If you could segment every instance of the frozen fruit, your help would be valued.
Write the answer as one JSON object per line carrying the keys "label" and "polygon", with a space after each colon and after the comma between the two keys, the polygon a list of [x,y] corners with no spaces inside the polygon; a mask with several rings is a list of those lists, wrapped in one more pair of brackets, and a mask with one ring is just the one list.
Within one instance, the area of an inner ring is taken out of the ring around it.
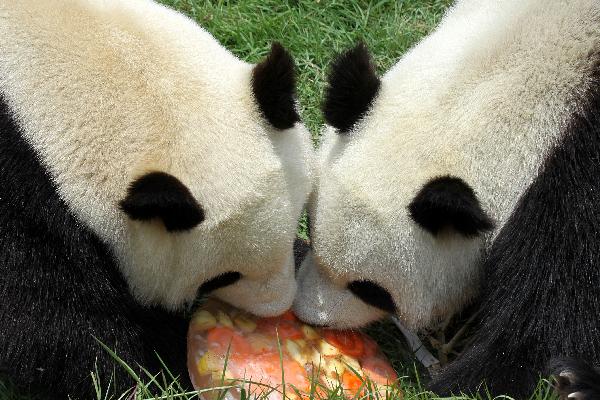
{"label": "frozen fruit", "polygon": [[[191,321],[188,336],[188,366],[194,387],[204,390],[200,396],[203,400],[214,400],[223,395],[222,389],[205,390],[225,386],[232,386],[225,393],[224,400],[239,400],[242,395],[241,387],[253,398],[260,397],[269,400],[283,400],[284,381],[287,398],[294,400],[307,400],[312,388],[320,393],[327,389],[336,390],[341,385],[345,397],[349,399],[366,393],[367,387],[376,390],[383,399],[381,389],[397,381],[397,375],[380,351],[374,341],[357,331],[340,331],[312,327],[304,324],[289,311],[276,318],[257,318],[219,302],[211,301],[203,309],[195,314]],[[381,386],[365,385],[369,380]]]}
{"label": "frozen fruit", "polygon": [[200,330],[200,331],[209,329],[215,327],[217,323],[216,319],[210,312],[205,310],[201,310],[195,314],[191,322],[192,325],[194,325],[195,329]]}

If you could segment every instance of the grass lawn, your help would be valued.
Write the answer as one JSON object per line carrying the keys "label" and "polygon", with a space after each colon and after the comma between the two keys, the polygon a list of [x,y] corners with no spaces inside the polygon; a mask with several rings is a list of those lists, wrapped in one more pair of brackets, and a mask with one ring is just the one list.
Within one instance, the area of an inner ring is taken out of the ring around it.
{"label": "grass lawn", "polygon": [[[294,55],[298,69],[298,92],[303,120],[312,132],[316,144],[318,140],[318,131],[323,122],[320,112],[320,105],[326,80],[327,67],[335,53],[351,46],[359,40],[364,41],[372,52],[379,71],[384,72],[407,50],[433,29],[453,0],[217,0],[160,0],[165,4],[177,9],[191,17],[213,34],[222,44],[243,59],[252,62],[260,61],[268,52],[272,41],[279,41]],[[404,347],[399,331],[387,322],[371,327],[370,332],[381,344],[401,375],[405,375],[400,384],[405,399],[432,399],[436,397],[421,388],[419,374]],[[196,394],[183,394],[176,388],[160,390],[153,383],[135,399],[146,399],[156,395],[162,395],[169,399],[188,399],[197,398]],[[0,382],[0,400],[28,400],[15,392],[9,384]],[[532,398],[538,400],[554,398],[542,389]],[[401,400],[397,390],[389,395],[390,400]],[[339,394],[329,393],[328,400],[342,399]],[[301,235],[306,233],[301,228]]]}

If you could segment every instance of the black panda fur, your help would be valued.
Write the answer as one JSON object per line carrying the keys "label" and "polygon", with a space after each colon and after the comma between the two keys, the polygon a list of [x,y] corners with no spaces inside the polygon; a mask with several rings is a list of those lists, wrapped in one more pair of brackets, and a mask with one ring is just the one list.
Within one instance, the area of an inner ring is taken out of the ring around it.
{"label": "black panda fur", "polygon": [[585,100],[566,128],[564,139],[556,147],[545,162],[539,175],[525,193],[492,245],[484,266],[485,273],[481,317],[473,343],[457,361],[451,364],[434,379],[430,389],[440,394],[483,391],[482,380],[492,393],[503,393],[519,398],[527,398],[539,380],[548,372],[557,376],[564,370],[573,370],[574,378],[573,390],[583,393],[578,399],[600,399],[600,373],[590,370],[578,376],[581,369],[550,361],[558,357],[574,357],[596,365],[600,364],[600,82],[600,69],[596,74]]}
{"label": "black panda fur", "polygon": [[185,366],[187,321],[183,317],[155,308],[142,307],[133,298],[109,251],[99,238],[75,217],[58,195],[55,186],[33,150],[21,136],[18,126],[5,102],[0,100],[0,213],[0,299],[0,371],[14,381],[19,388],[43,395],[45,399],[92,399],[91,372],[97,369],[103,388],[107,388],[113,372],[116,376],[111,386],[119,395],[135,383],[94,338],[116,351],[117,355],[140,373],[137,362],[156,374],[161,366],[155,352],[159,354],[173,373],[179,376],[184,387],[191,387]]}

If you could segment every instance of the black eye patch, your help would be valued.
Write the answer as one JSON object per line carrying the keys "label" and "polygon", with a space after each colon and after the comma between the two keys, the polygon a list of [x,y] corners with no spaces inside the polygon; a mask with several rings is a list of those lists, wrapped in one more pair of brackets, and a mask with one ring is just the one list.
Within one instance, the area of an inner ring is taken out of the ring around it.
{"label": "black eye patch", "polygon": [[441,176],[427,182],[412,201],[408,207],[411,218],[424,229],[436,236],[444,228],[450,228],[466,237],[475,237],[494,228],[493,220],[484,212],[474,191],[467,183],[458,177],[448,176]]}
{"label": "black eye patch", "polygon": [[204,295],[209,293],[213,291],[233,284],[240,280],[242,276],[239,272],[226,272],[215,277],[203,283],[198,290],[198,294]]}
{"label": "black eye patch", "polygon": [[391,295],[388,291],[372,281],[361,280],[359,281],[354,281],[348,284],[348,289],[365,303],[390,313],[395,313],[396,307]]}
{"label": "black eye patch", "polygon": [[176,232],[191,230],[202,222],[205,217],[204,211],[193,196],[188,188],[179,179],[165,172],[156,171],[143,175],[131,183],[127,191],[127,196],[120,203],[120,207],[132,220],[141,221],[146,221],[156,218],[161,219],[167,231]]}

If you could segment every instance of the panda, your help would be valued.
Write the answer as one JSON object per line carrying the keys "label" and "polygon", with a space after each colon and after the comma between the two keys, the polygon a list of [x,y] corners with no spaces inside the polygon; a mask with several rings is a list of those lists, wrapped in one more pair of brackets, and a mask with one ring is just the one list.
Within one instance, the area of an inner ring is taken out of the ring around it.
{"label": "panda", "polygon": [[561,393],[577,398],[600,398],[600,377],[591,366],[600,362],[600,306],[600,154],[600,2],[593,0],[559,1],[535,0],[460,0],[450,8],[437,29],[417,45],[383,76],[378,77],[365,44],[359,44],[333,61],[323,107],[325,121],[310,203],[312,255],[305,259],[298,273],[298,294],[293,306],[299,318],[314,324],[338,328],[358,328],[392,313],[411,329],[420,329],[453,315],[481,295],[482,311],[474,343],[455,363],[435,377],[430,387],[440,394],[483,391],[482,381],[492,393],[524,398],[532,392],[541,375],[557,374]]}
{"label": "panda", "polygon": [[100,344],[107,346],[132,368],[140,364],[153,374],[164,364],[187,385],[185,336],[188,322],[183,316],[198,295],[210,294],[258,316],[275,316],[291,307],[296,290],[293,249],[298,220],[311,189],[312,141],[296,110],[294,64],[287,50],[275,43],[267,58],[255,65],[241,61],[220,45],[212,36],[185,16],[150,0],[65,0],[55,1],[22,0],[0,2],[0,374],[14,381],[20,389],[44,394],[45,399],[92,398],[90,373],[95,370],[103,388],[110,386],[119,395],[135,383]]}

